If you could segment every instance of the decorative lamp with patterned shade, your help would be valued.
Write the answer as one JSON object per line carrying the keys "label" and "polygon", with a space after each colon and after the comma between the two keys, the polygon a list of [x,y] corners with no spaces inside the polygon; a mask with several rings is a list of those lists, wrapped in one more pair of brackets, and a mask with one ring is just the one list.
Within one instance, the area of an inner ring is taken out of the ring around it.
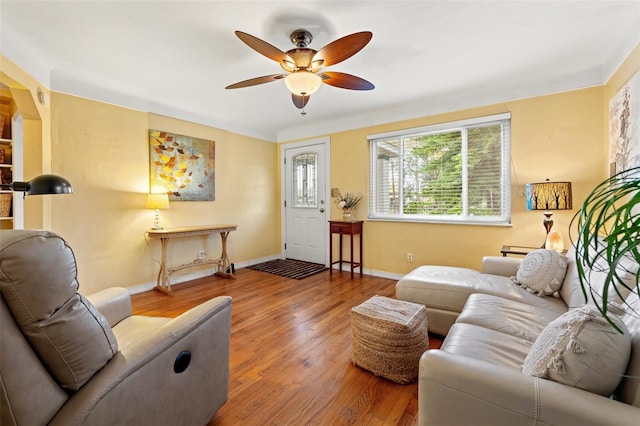
{"label": "decorative lamp with patterned shade", "polygon": [[[543,222],[547,237],[553,225],[552,214],[553,210],[572,210],[572,195],[571,182],[552,182],[548,179],[544,182],[532,183],[526,184],[526,196],[527,210],[543,210],[544,217]],[[546,245],[543,243],[542,248]]]}

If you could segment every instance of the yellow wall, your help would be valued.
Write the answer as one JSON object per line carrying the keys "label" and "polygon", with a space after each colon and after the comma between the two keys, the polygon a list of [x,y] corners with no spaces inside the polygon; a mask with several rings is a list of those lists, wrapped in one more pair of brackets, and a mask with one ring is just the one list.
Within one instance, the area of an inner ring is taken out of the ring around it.
{"label": "yellow wall", "polygon": [[[343,192],[359,192],[365,196],[354,212],[354,218],[366,220],[369,164],[367,135],[506,112],[512,114],[512,227],[366,221],[364,228],[364,269],[403,274],[421,264],[437,264],[479,268],[484,255],[499,255],[502,244],[538,246],[544,241],[545,233],[542,223],[543,213],[526,211],[524,198],[517,195],[526,183],[542,181],[547,178],[554,180],[569,180],[573,183],[574,210],[554,212],[555,229],[565,237],[565,245],[569,244],[569,224],[575,211],[589,191],[602,179],[603,151],[603,87],[599,87],[515,101],[405,121],[331,134],[331,188],[337,187]],[[342,213],[332,204],[332,219],[340,219]],[[406,257],[409,252],[413,254],[414,262],[409,264]]]}
{"label": "yellow wall", "polygon": [[[216,202],[172,202],[170,210],[162,211],[162,224],[167,227],[237,222],[239,229],[229,238],[229,251],[233,261],[239,264],[280,253],[280,217],[279,148],[275,144],[201,125],[53,92],[49,106],[36,105],[42,120],[26,124],[30,139],[25,161],[26,179],[44,171],[63,175],[73,183],[74,194],[69,196],[27,197],[27,227],[42,227],[59,233],[69,241],[77,256],[82,291],[88,293],[113,285],[132,287],[147,285],[155,281],[160,254],[158,241],[145,241],[144,232],[152,223],[153,212],[144,208],[149,182],[147,131],[152,128],[216,141]],[[607,102],[640,67],[640,52],[638,47],[604,86],[539,97],[331,134],[331,187],[364,194],[365,198],[355,211],[355,218],[366,219],[368,172],[368,134],[377,133],[504,112],[512,113],[512,227],[503,227],[381,222],[368,221],[365,225],[364,269],[402,275],[419,264],[432,263],[478,268],[483,255],[498,255],[502,244],[539,245],[544,237],[541,212],[526,212],[524,199],[518,196],[525,183],[543,180],[569,180],[573,183],[574,211],[554,212],[555,230],[561,231],[568,244],[568,229],[571,218],[586,195],[607,173]],[[169,254],[173,263],[189,262],[202,247],[214,256],[220,248],[219,238],[208,237],[183,240],[172,245]],[[2,74],[24,86],[35,100],[39,83],[3,57]],[[341,218],[338,209],[332,203],[331,218]],[[414,253],[414,263],[407,263],[406,252]]]}
{"label": "yellow wall", "polygon": [[[74,249],[79,264],[79,277],[83,292],[88,293],[113,285],[132,287],[155,282],[160,256],[160,246],[158,240],[146,241],[144,232],[153,224],[153,211],[145,209],[146,195],[149,190],[149,164],[148,129],[157,129],[215,141],[216,200],[212,202],[171,202],[171,209],[161,211],[161,224],[165,227],[177,227],[229,223],[238,224],[238,229],[229,236],[228,251],[234,264],[279,253],[276,179],[277,145],[267,142],[192,123],[53,92],[52,97],[53,169],[73,183],[74,195],[52,197],[54,222],[52,229],[64,237]],[[215,236],[174,240],[169,246],[170,262],[175,265],[192,261],[203,248],[212,257],[220,253],[220,238]],[[211,272],[206,270],[189,269],[184,271],[189,276]]]}

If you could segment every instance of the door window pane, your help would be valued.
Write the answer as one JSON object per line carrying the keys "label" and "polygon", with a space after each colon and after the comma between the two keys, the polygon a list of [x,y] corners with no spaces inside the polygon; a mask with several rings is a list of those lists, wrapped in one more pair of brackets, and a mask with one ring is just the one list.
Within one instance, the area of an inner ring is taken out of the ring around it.
{"label": "door window pane", "polygon": [[293,203],[293,207],[302,208],[314,208],[318,207],[317,196],[317,167],[318,157],[316,153],[305,153],[293,157],[292,165],[293,169],[293,192],[292,197]]}

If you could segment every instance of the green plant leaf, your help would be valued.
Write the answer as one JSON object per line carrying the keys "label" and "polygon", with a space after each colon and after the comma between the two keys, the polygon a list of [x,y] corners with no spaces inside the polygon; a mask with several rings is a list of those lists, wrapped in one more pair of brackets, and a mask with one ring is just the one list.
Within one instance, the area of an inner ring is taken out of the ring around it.
{"label": "green plant leaf", "polygon": [[[623,332],[610,318],[608,314],[609,308],[608,301],[612,292],[624,301],[623,295],[630,291],[640,295],[639,270],[627,270],[625,265],[630,259],[640,264],[640,253],[638,246],[640,239],[640,166],[615,174],[598,185],[586,198],[583,204],[572,220],[570,228],[577,229],[577,236],[570,235],[575,251],[578,274],[583,295],[591,298],[598,309],[613,327],[620,332]],[[604,285],[601,289],[593,287],[591,277],[591,272],[605,273]],[[635,276],[635,282],[631,285],[623,278],[630,275]],[[629,313],[640,316],[628,303],[624,302]]]}

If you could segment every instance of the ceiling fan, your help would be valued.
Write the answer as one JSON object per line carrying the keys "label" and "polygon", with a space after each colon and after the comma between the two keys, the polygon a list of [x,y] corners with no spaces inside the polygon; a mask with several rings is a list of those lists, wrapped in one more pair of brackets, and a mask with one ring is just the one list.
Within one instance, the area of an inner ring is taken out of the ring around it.
{"label": "ceiling fan", "polygon": [[311,94],[315,93],[323,83],[339,88],[355,90],[372,90],[375,86],[368,81],[359,77],[341,72],[320,71],[325,67],[339,63],[349,58],[358,52],[368,44],[372,37],[372,33],[367,31],[359,32],[345,36],[330,43],[318,51],[307,47],[312,41],[312,34],[304,29],[298,29],[291,33],[290,40],[297,47],[285,52],[256,37],[241,31],[234,31],[238,38],[257,52],[279,63],[286,73],[268,75],[254,78],[229,85],[225,89],[234,89],[262,84],[278,80],[284,79],[287,87],[291,92],[294,105],[301,110],[307,105]]}

